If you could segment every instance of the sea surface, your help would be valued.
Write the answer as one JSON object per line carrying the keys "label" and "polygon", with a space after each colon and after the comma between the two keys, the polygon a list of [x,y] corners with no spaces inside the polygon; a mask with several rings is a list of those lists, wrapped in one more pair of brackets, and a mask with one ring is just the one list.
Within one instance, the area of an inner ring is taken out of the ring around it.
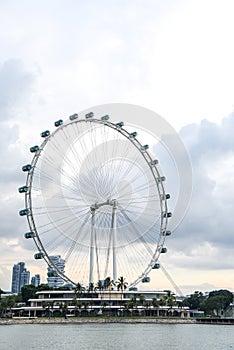
{"label": "sea surface", "polygon": [[221,350],[234,349],[234,329],[233,325],[209,325],[187,324],[116,324],[81,324],[57,325],[53,324],[41,325],[37,324],[17,325],[0,325],[0,350],[34,350],[32,349],[65,350],[92,350],[128,349],[139,350],[166,350],[170,349],[177,350]]}

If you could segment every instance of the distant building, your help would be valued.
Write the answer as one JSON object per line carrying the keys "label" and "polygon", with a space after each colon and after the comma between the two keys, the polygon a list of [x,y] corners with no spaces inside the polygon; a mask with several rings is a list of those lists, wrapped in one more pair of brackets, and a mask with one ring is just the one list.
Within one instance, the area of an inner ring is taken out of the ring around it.
{"label": "distant building", "polygon": [[[47,282],[50,287],[58,288],[64,285],[64,281],[57,273],[53,266],[48,266],[47,271]],[[65,260],[61,258],[60,254],[55,256],[51,256],[49,257],[52,262],[57,268],[57,269],[63,273],[65,272]]]}
{"label": "distant building", "polygon": [[40,276],[41,275],[37,274],[31,278],[31,284],[35,286],[36,287],[38,287],[40,284]]}
{"label": "distant building", "polygon": [[24,286],[29,284],[30,277],[30,273],[25,267],[25,263],[23,262],[19,262],[19,263],[14,265],[12,271],[12,286],[11,290],[13,294],[14,293],[18,294],[21,292],[21,288]]}

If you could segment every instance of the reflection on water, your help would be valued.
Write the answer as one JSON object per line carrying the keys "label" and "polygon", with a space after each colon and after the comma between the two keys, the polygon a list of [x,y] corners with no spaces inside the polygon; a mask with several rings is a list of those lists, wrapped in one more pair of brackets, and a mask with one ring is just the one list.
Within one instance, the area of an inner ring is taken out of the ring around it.
{"label": "reflection on water", "polygon": [[233,326],[217,325],[208,325],[186,324],[181,325],[157,324],[72,324],[68,325],[14,325],[0,326],[0,350],[22,350],[45,349],[56,350],[61,349],[98,350],[123,349],[146,350],[156,349],[165,350],[171,349],[176,350],[221,350],[234,349],[234,345]]}

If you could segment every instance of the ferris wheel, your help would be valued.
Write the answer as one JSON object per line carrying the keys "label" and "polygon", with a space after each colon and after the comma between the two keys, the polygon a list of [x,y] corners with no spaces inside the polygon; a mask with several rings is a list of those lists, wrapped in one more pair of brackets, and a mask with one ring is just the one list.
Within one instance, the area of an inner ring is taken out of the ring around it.
{"label": "ferris wheel", "polygon": [[[61,276],[66,282],[75,284],[79,282],[84,284],[93,283],[108,277],[115,281],[123,275],[128,282],[128,287],[134,287],[140,282],[150,282],[149,272],[160,267],[158,260],[161,253],[166,253],[167,249],[164,246],[165,238],[172,233],[167,230],[168,218],[172,215],[168,210],[167,201],[171,196],[165,192],[163,183],[166,178],[160,174],[157,160],[151,156],[148,145],[141,144],[137,138],[137,131],[128,131],[123,122],[111,122],[108,115],[97,117],[91,112],[83,115],[73,114],[64,123],[61,119],[55,122],[55,130],[51,133],[47,130],[41,133],[44,142],[39,146],[34,146],[29,149],[34,155],[31,163],[23,166],[22,170],[27,173],[26,184],[19,188],[19,192],[25,194],[25,208],[18,213],[27,217],[29,232],[25,233],[25,238],[33,239],[38,250],[34,259],[44,259],[56,275]],[[65,261],[65,272],[60,271],[50,257],[60,255]]]}

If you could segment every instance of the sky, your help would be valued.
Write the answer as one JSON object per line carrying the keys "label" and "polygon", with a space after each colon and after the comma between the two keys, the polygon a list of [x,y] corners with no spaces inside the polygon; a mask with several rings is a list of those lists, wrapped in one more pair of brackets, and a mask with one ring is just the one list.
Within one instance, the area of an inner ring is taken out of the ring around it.
{"label": "sky", "polygon": [[[234,218],[233,214],[234,182],[234,143],[233,139],[234,119],[234,55],[233,38],[234,30],[233,15],[234,5],[232,0],[178,0],[154,1],[149,0],[89,1],[55,0],[35,2],[30,1],[0,0],[0,146],[1,167],[0,182],[1,192],[0,231],[0,288],[10,291],[12,266],[19,261],[25,261],[32,274],[44,272],[46,264],[32,260],[36,247],[22,236],[27,230],[26,221],[18,216],[18,210],[24,207],[22,195],[17,193],[17,188],[26,182],[20,167],[30,161],[29,147],[40,142],[40,131],[52,128],[55,120],[97,105],[112,103],[127,103],[142,106],[158,113],[176,130],[184,144],[191,162],[193,177],[193,191],[187,212],[167,242],[168,253],[160,261],[184,294],[199,290],[203,292],[216,289],[234,290]],[[160,271],[149,288],[172,289],[164,274]],[[170,168],[164,161],[164,173],[170,180]],[[169,191],[176,192],[174,184],[168,182]]]}

